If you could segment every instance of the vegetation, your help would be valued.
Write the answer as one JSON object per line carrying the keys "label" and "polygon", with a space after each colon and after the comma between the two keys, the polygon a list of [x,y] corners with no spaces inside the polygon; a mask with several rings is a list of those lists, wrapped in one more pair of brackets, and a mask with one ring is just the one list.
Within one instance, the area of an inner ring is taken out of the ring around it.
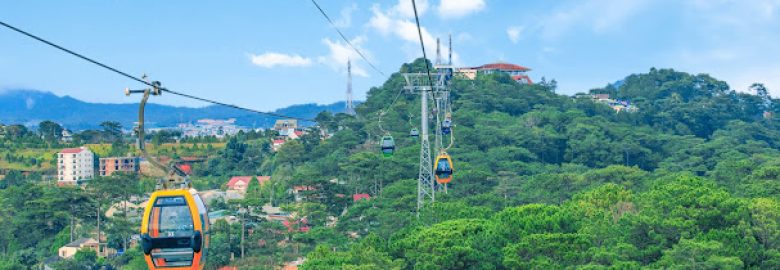
{"label": "vegetation", "polygon": [[[211,210],[224,210],[241,218],[241,222],[218,221],[212,226],[209,269],[228,264],[247,269],[271,269],[300,257],[305,258],[303,269],[771,269],[780,265],[780,125],[773,116],[780,110],[762,85],[754,85],[755,94],[734,92],[727,84],[703,74],[693,75],[668,69],[652,69],[647,73],[628,76],[620,86],[610,85],[590,91],[633,102],[638,112],[620,112],[587,98],[575,98],[554,94],[555,82],[523,86],[502,75],[481,76],[475,81],[455,79],[452,84],[454,147],[448,150],[457,170],[447,193],[437,192],[435,202],[416,213],[419,143],[407,133],[419,123],[419,96],[402,94],[396,103],[389,103],[406,83],[397,72],[380,87],[370,89],[367,101],[357,107],[358,117],[324,112],[316,117],[321,122],[299,140],[287,142],[275,153],[269,145],[274,132],[250,132],[227,138],[223,146],[207,149],[208,161],[195,165],[192,178],[200,189],[222,188],[229,177],[239,175],[271,175],[271,180],[260,186],[252,179],[245,200],[209,202]],[[0,269],[36,265],[74,235],[95,235],[98,218],[106,207],[141,193],[144,180],[124,175],[90,181],[86,189],[56,188],[38,183],[36,177],[9,173],[4,180],[7,187],[0,191],[0,219],[12,221],[0,231]],[[138,250],[130,249],[122,256],[104,261],[85,253],[60,267],[118,267],[144,269]],[[127,212],[103,220],[108,246],[122,249],[137,223]],[[396,138],[397,149],[393,157],[382,157],[377,147],[383,133],[378,124],[379,112],[386,109],[381,126]],[[48,136],[16,137],[19,127],[5,126],[5,145],[43,142]],[[160,155],[204,150],[205,141],[188,144],[166,144],[161,141]],[[281,211],[291,213],[287,226],[264,218],[262,205],[281,207]],[[401,66],[400,72],[422,72],[423,60]],[[352,194],[369,193],[370,199],[353,201]],[[302,186],[296,196],[289,191]]]}

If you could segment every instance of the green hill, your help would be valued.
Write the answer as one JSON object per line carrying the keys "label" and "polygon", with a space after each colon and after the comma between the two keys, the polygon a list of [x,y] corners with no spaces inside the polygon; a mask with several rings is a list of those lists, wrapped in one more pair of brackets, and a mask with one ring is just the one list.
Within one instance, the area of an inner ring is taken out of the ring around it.
{"label": "green hill", "polygon": [[[392,133],[400,147],[394,157],[382,158],[376,146],[379,138],[378,113],[405,83],[399,74],[394,74],[385,84],[370,91],[367,101],[357,108],[359,118],[342,120],[341,126],[349,127],[323,143],[302,144],[308,154],[290,162],[292,183],[320,186],[317,198],[333,198],[337,193],[366,192],[373,199],[352,204],[325,199],[312,200],[337,217],[347,205],[335,228],[320,228],[319,235],[361,235],[357,240],[336,241],[331,237],[308,236],[310,246],[322,246],[308,254],[304,269],[353,266],[368,269],[552,269],[572,268],[597,269],[675,268],[692,269],[700,266],[708,269],[771,268],[780,261],[780,229],[776,220],[780,215],[778,175],[780,127],[775,119],[764,119],[761,97],[731,90],[726,83],[704,75],[693,75],[668,69],[652,70],[648,73],[631,75],[617,88],[610,86],[590,91],[633,102],[639,111],[616,113],[611,107],[591,100],[558,95],[544,85],[519,85],[504,75],[484,76],[474,81],[455,80],[452,87],[455,143],[450,152],[457,170],[447,194],[437,192],[437,201],[416,217],[416,184],[419,144],[406,135],[418,120],[419,96],[403,94],[382,119],[382,127]],[[422,61],[401,67],[401,72],[421,71]],[[333,178],[346,179],[346,185],[336,185],[326,181]]]}
{"label": "green hill", "polygon": [[[237,213],[240,207],[248,207],[246,241],[240,241],[241,223],[216,222],[212,227],[208,260],[210,269],[229,264],[248,269],[270,269],[305,255],[304,269],[775,269],[780,263],[780,126],[776,119],[777,101],[734,91],[726,83],[706,75],[693,75],[668,69],[652,69],[647,73],[630,75],[619,84],[591,90],[589,94],[609,94],[611,98],[632,102],[636,112],[616,111],[598,100],[558,95],[550,84],[522,85],[501,74],[482,76],[475,80],[454,79],[452,89],[454,147],[448,150],[456,171],[446,193],[438,190],[435,202],[417,213],[418,140],[407,135],[419,123],[419,95],[403,94],[393,103],[406,81],[396,72],[383,85],[370,89],[367,100],[356,108],[357,117],[323,112],[316,116],[321,124],[297,140],[287,142],[275,153],[268,144],[275,134],[251,132],[232,137],[206,162],[193,165],[193,183],[201,189],[221,187],[232,175],[272,175],[264,185],[249,184],[246,200],[208,202],[211,209]],[[0,268],[35,264],[55,254],[57,247],[67,242],[71,218],[77,225],[74,234],[88,237],[94,228],[95,206],[103,209],[120,198],[149,187],[149,182],[120,178],[103,178],[90,182],[86,189],[59,189],[37,184],[20,175],[13,175],[0,192],[0,219],[11,220],[0,234]],[[104,218],[109,247],[122,248],[123,237],[137,231],[136,224],[117,218]],[[70,262],[64,266],[101,264],[144,269],[139,249],[131,249],[123,256],[99,262]],[[286,225],[262,217],[262,205],[269,202],[291,215]],[[397,146],[394,156],[384,158],[378,149],[383,129],[394,136]],[[400,72],[423,72],[423,60],[401,66]],[[368,194],[370,199],[354,200],[352,194]],[[240,258],[242,244],[246,255]]]}

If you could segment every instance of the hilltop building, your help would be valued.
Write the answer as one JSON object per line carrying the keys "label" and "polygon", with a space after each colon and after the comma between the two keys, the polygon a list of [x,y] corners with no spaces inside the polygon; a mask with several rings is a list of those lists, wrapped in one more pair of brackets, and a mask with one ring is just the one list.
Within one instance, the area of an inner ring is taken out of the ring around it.
{"label": "hilltop building", "polygon": [[294,119],[280,119],[275,122],[273,129],[278,132],[278,136],[272,140],[272,151],[278,151],[285,142],[289,140],[293,140],[298,139],[305,134],[303,128],[298,125],[298,121]]}
{"label": "hilltop building", "polygon": [[63,129],[61,133],[61,141],[67,143],[71,142],[73,141],[73,137],[72,132],[66,129]]}
{"label": "hilltop building", "polygon": [[136,157],[129,156],[127,157],[115,157],[99,158],[99,172],[100,176],[110,176],[116,172],[120,172],[132,174],[136,174],[139,172],[139,168],[140,158]]}
{"label": "hilltop building", "polygon": [[274,130],[279,131],[291,129],[296,130],[294,129],[298,129],[298,124],[297,120],[293,119],[279,119],[278,121],[277,119],[273,128]]}
{"label": "hilltop building", "polygon": [[470,67],[454,68],[454,75],[465,79],[474,80],[480,75],[484,75],[496,73],[504,73],[508,75],[513,79],[519,83],[526,84],[532,84],[533,82],[527,74],[531,69],[520,65],[498,62],[500,63],[495,63],[487,64],[475,67]]}
{"label": "hilltop building", "polygon": [[577,99],[590,99],[597,103],[605,104],[609,106],[617,112],[637,112],[638,108],[632,104],[629,100],[612,99],[609,94],[576,94],[575,97]]}
{"label": "hilltop building", "polygon": [[58,171],[58,185],[76,185],[79,181],[92,179],[94,176],[94,154],[84,146],[79,148],[68,148],[64,149],[58,153],[57,165]]}

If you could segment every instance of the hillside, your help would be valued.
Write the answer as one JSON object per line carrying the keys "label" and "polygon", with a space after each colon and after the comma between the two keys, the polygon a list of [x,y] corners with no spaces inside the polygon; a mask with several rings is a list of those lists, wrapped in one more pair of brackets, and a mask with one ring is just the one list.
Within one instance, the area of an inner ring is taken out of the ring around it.
{"label": "hillside", "polygon": [[[419,145],[406,134],[420,119],[407,120],[419,110],[419,97],[404,94],[382,119],[382,126],[391,132],[400,148],[395,156],[383,159],[375,146],[379,141],[378,112],[404,83],[396,73],[382,86],[370,90],[368,99],[357,111],[366,118],[341,123],[352,128],[319,145],[303,144],[311,154],[289,162],[295,167],[289,174],[295,184],[321,186],[315,198],[332,198],[337,192],[368,192],[373,199],[352,204],[328,199],[312,200],[337,216],[348,205],[335,229],[320,228],[314,236],[300,236],[315,249],[309,253],[303,269],[327,269],[336,265],[372,269],[579,269],[696,268],[690,264],[706,265],[709,269],[772,268],[780,258],[780,238],[775,237],[780,230],[776,222],[766,223],[765,218],[780,216],[780,186],[777,172],[780,161],[780,123],[773,118],[764,119],[760,97],[733,91],[726,83],[704,74],[694,75],[667,69],[652,69],[647,73],[630,75],[620,85],[591,90],[631,101],[640,109],[637,113],[616,112],[604,104],[558,95],[543,85],[518,85],[503,75],[491,76],[472,81],[456,80],[453,85],[455,136],[455,146],[448,151],[454,159],[455,177],[446,194],[439,192],[435,204],[426,208],[416,219],[416,182]],[[420,61],[402,67],[401,72],[422,70]],[[348,179],[346,186],[333,185],[325,180],[335,178]],[[353,241],[332,236],[354,233],[363,237]],[[777,110],[776,101],[768,109]]]}
{"label": "hillside", "polygon": [[[19,123],[23,124],[36,125],[41,121],[48,120],[56,122],[71,130],[95,129],[102,121],[118,121],[125,127],[132,127],[132,123],[137,121],[138,103],[118,104],[90,103],[78,100],[68,96],[59,97],[51,93],[31,90],[7,90],[0,93],[0,123],[9,124]],[[215,105],[200,108],[180,107],[155,104],[148,104],[146,110],[147,120],[153,126],[163,127],[172,126],[182,122],[193,122],[198,119],[207,118],[217,119],[236,118],[238,125],[250,127],[267,128],[272,126],[275,118]],[[344,108],[344,101],[328,105],[308,104],[295,105],[279,109],[274,112],[295,117],[312,118],[322,111],[341,112]]]}
{"label": "hillside", "polygon": [[[297,140],[287,141],[277,153],[268,146],[275,133],[249,132],[231,137],[202,163],[193,164],[192,181],[200,190],[221,188],[231,176],[270,175],[270,180],[261,185],[252,180],[244,200],[209,200],[210,210],[236,214],[248,207],[246,241],[239,241],[242,223],[219,220],[212,226],[207,270],[233,264],[241,269],[271,269],[305,256],[301,269],[772,269],[780,264],[780,130],[777,99],[767,104],[758,96],[734,91],[724,82],[703,74],[690,74],[669,69],[651,69],[646,73],[628,75],[621,83],[591,90],[633,102],[638,112],[618,112],[597,101],[555,94],[549,85],[521,85],[504,75],[481,76],[475,81],[455,79],[452,85],[454,140],[450,153],[456,173],[446,192],[438,190],[434,201],[417,214],[417,181],[420,147],[417,139],[408,136],[410,128],[419,127],[419,95],[402,94],[395,103],[391,102],[406,83],[399,73],[394,73],[383,85],[370,89],[366,102],[357,107],[358,116],[324,113],[317,115],[322,124]],[[86,189],[60,189],[35,184],[34,175],[25,178],[18,173],[4,182],[8,187],[0,192],[0,219],[13,220],[0,235],[0,247],[6,247],[0,263],[32,265],[56,253],[56,248],[67,242],[70,231],[67,218],[76,219],[78,236],[88,236],[94,229],[95,211],[72,211],[118,202],[120,198],[151,189],[151,180],[121,176],[91,180]],[[106,219],[107,246],[121,249],[123,237],[137,232],[137,222]],[[146,269],[139,249],[130,249],[122,256],[96,264],[121,266],[125,269]],[[383,157],[378,146],[384,129],[395,137],[397,148],[393,156]],[[263,217],[263,206],[270,202],[275,208],[264,211],[289,213],[285,223]],[[422,72],[423,60],[401,65],[400,72]],[[171,151],[184,153],[197,146],[171,146]],[[319,127],[334,133],[332,137],[322,139]],[[82,262],[63,261],[63,270]],[[50,216],[68,217],[48,222]],[[379,114],[385,112],[380,129]]]}

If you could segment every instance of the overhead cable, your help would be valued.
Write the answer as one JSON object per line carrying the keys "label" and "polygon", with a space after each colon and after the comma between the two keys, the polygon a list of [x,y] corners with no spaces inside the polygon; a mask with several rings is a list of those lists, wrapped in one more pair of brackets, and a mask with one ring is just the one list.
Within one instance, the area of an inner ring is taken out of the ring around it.
{"label": "overhead cable", "polygon": [[172,94],[217,105],[228,107],[249,112],[261,114],[281,118],[285,118],[311,122],[318,122],[315,120],[306,118],[289,116],[271,112],[266,112],[239,106],[196,96],[173,90],[153,84],[141,78],[131,75],[116,68],[112,67],[88,57],[66,48],[35,35],[8,24],[0,20],[0,25],[41,42],[91,63],[111,71],[127,78],[151,87],[157,87],[162,91]]}

